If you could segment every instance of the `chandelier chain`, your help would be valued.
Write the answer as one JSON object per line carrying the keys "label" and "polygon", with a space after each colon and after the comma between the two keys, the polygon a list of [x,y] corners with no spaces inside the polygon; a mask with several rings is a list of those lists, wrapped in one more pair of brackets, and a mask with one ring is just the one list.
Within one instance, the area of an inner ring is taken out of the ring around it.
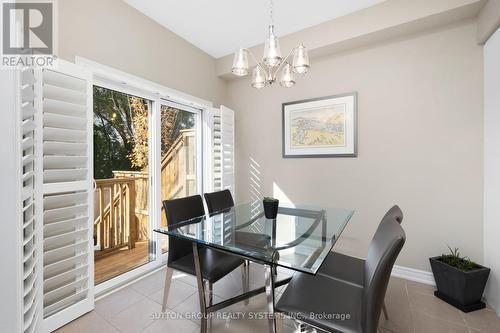
{"label": "chandelier chain", "polygon": [[274,24],[273,13],[273,0],[270,0],[270,24],[272,25]]}

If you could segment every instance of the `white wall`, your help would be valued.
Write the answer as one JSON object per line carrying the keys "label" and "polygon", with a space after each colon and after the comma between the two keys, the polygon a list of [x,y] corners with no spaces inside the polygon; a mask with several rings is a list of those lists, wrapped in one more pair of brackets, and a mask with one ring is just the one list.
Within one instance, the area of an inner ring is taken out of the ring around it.
{"label": "white wall", "polygon": [[223,100],[225,91],[225,82],[215,76],[215,59],[138,11],[121,0],[63,0],[58,2],[59,10],[59,57],[74,63],[75,56],[81,56],[105,65],[110,66],[131,74],[218,104]]}
{"label": "white wall", "polygon": [[[273,194],[296,201],[353,208],[356,212],[337,248],[354,255],[365,256],[369,242],[383,214],[392,204],[399,203],[405,214],[404,227],[407,233],[407,241],[398,261],[398,265],[429,271],[428,257],[443,254],[448,245],[461,248],[462,253],[483,263],[483,51],[476,41],[476,22],[468,20],[454,25],[313,60],[310,73],[297,79],[297,85],[291,89],[274,86],[259,90],[251,89],[249,79],[231,81],[228,85],[227,105],[236,111],[236,189],[238,202],[248,200],[252,191],[259,190],[261,196]],[[323,158],[283,159],[281,155],[282,136],[281,115],[281,104],[285,102],[344,93],[358,91],[359,158]]]}
{"label": "white wall", "polygon": [[484,180],[484,199],[485,203],[484,242],[485,264],[492,269],[489,279],[486,295],[489,304],[496,309],[500,316],[500,248],[499,244],[500,230],[500,29],[498,29],[494,35],[487,41],[484,51],[484,96],[485,100],[484,111],[484,139],[485,143],[484,152],[485,161]]}

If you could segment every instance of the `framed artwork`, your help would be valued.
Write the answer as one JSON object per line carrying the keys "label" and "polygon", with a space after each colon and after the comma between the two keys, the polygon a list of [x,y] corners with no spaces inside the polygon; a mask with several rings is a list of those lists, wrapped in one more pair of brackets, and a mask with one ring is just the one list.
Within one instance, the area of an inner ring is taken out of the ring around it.
{"label": "framed artwork", "polygon": [[339,95],[291,102],[282,104],[283,120],[282,126],[283,136],[283,158],[315,157],[357,157],[357,92]]}

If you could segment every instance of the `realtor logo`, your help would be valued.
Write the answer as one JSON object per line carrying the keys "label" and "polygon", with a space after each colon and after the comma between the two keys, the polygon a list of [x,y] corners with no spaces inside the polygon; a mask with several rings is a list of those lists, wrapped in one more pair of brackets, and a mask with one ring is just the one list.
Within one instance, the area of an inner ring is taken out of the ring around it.
{"label": "realtor logo", "polygon": [[48,55],[53,53],[53,3],[39,3],[3,3],[2,13],[3,17],[3,55],[44,54]]}

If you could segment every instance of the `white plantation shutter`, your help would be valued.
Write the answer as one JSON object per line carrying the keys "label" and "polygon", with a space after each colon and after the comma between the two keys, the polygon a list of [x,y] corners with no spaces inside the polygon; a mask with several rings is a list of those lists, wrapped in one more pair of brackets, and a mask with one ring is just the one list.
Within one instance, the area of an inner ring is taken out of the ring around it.
{"label": "white plantation shutter", "polygon": [[0,252],[3,256],[0,277],[0,293],[1,297],[0,306],[0,332],[32,332],[36,331],[41,320],[40,307],[40,287],[37,283],[38,278],[41,274],[40,265],[39,234],[41,220],[35,215],[36,203],[36,179],[35,166],[36,142],[35,137],[39,130],[36,125],[34,107],[34,81],[33,71],[27,68],[21,69],[6,69],[0,70],[0,98],[3,107],[2,120],[0,124],[0,134],[1,138],[0,151],[2,158],[2,170],[0,174],[2,189],[0,193],[0,210],[2,214],[2,219],[0,223],[0,233],[3,237],[0,247]]}
{"label": "white plantation shutter", "polygon": [[51,331],[93,309],[94,305],[93,284],[93,197],[92,182],[93,178],[92,155],[92,88],[90,74],[85,70],[69,63],[61,63],[57,69],[45,69],[38,73],[38,106],[42,112],[41,121],[43,128],[40,138],[41,145],[40,168],[41,179],[40,184],[42,197],[40,211],[43,221],[43,276],[42,280],[43,296],[43,331]]}
{"label": "white plantation shutter", "polygon": [[41,129],[36,127],[35,116],[35,83],[34,70],[30,68],[25,68],[20,71],[21,93],[21,129],[20,133],[21,149],[21,181],[22,187],[20,200],[22,209],[22,232],[23,238],[22,249],[23,261],[22,268],[23,289],[22,293],[23,299],[23,318],[22,322],[23,328],[23,332],[34,332],[37,326],[40,316],[40,311],[39,307],[41,300],[40,294],[41,288],[38,282],[41,275],[40,254],[39,248],[40,244],[39,231],[41,227],[41,220],[35,213],[36,202],[35,189],[35,134]]}
{"label": "white plantation shutter", "polygon": [[213,183],[214,191],[228,189],[235,195],[234,155],[234,112],[230,109],[222,105],[220,109],[216,109],[213,113],[213,126],[212,130],[213,136],[213,150],[212,154],[213,158]]}
{"label": "white plantation shutter", "polygon": [[[234,150],[234,112],[225,106],[220,106],[220,113],[221,155],[222,189],[226,189],[230,190],[234,199],[235,195],[235,185]],[[224,220],[222,223],[223,229],[234,228],[235,222],[233,216],[234,213],[229,213],[224,215]],[[235,240],[227,239],[225,241],[233,241]],[[229,237],[230,233],[225,233]]]}
{"label": "white plantation shutter", "polygon": [[0,332],[50,332],[92,309],[93,305],[93,224],[91,219],[92,207],[92,95],[90,75],[79,67],[61,61],[57,69],[25,69],[5,71],[0,74],[2,85],[0,96],[6,100],[6,111],[0,134],[5,135],[4,144],[1,148],[5,168],[2,182],[4,189],[1,202],[5,221],[0,226],[3,235],[7,235],[3,244],[9,244],[2,252],[6,257],[4,268],[8,274],[2,278],[1,292],[2,296],[0,323]]}
{"label": "white plantation shutter", "polygon": [[[210,179],[211,184],[209,184],[208,192],[213,191],[219,191],[225,189],[229,189],[234,197],[234,129],[234,112],[222,105],[220,109],[214,108],[211,111],[207,120],[210,122],[211,133],[211,137],[206,139],[210,141],[209,150],[207,156],[211,157],[211,166],[208,168],[209,174],[205,176]],[[234,222],[231,217],[225,216],[223,221],[214,221],[214,235],[215,239],[221,238],[222,228],[229,228],[233,227]],[[231,239],[224,239],[225,243],[231,241]]]}

